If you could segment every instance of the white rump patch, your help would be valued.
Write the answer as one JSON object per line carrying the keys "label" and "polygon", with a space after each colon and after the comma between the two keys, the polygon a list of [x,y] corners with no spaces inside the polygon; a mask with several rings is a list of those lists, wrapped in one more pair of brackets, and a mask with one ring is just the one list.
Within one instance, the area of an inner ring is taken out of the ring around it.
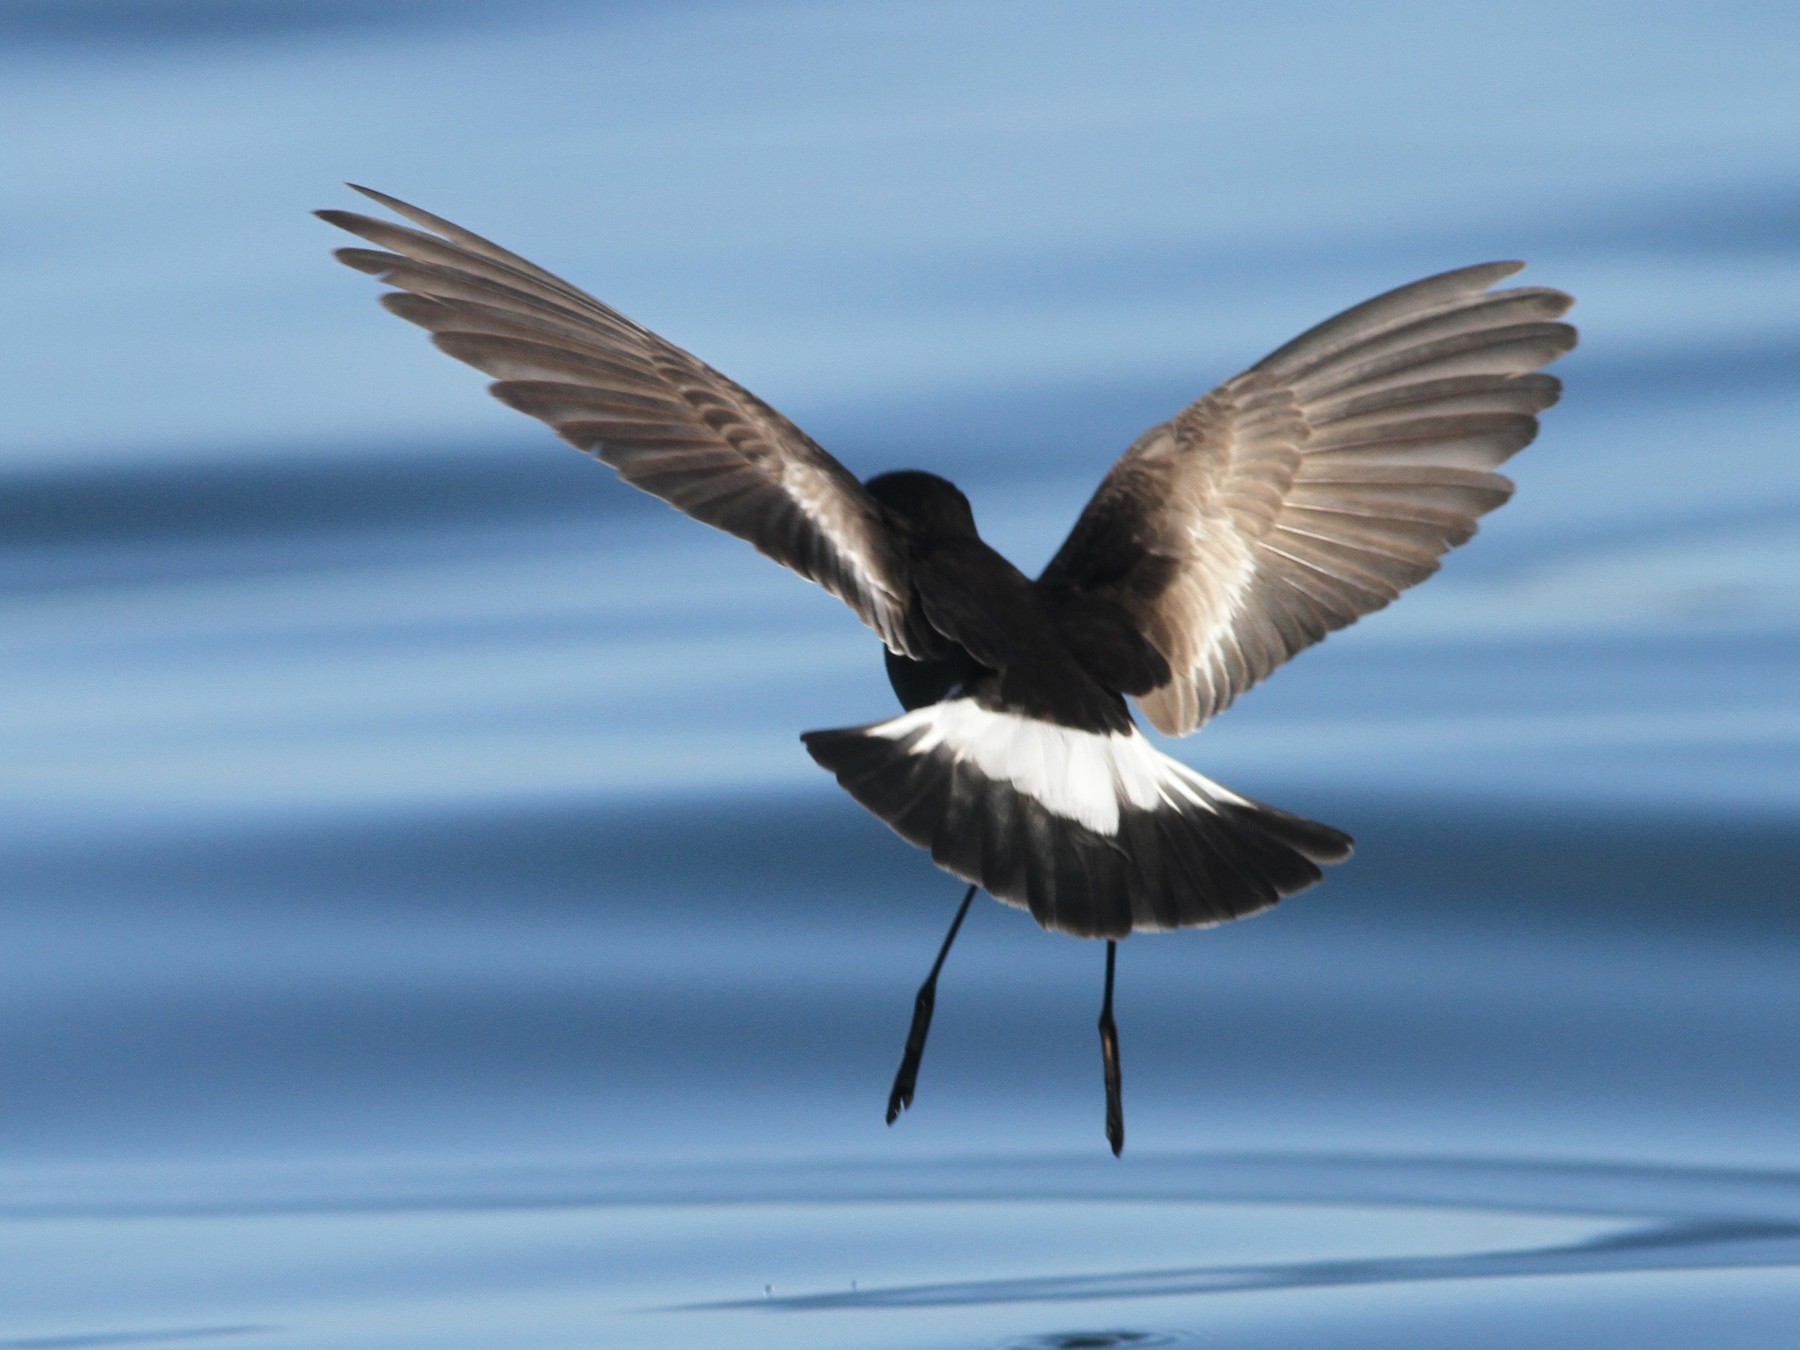
{"label": "white rump patch", "polygon": [[969,763],[991,781],[1005,781],[1056,815],[1108,836],[1117,834],[1123,804],[1142,810],[1196,805],[1211,810],[1221,801],[1243,803],[1242,798],[1156,750],[1136,729],[1117,734],[1095,733],[1059,726],[1016,714],[988,710],[965,698],[936,703],[866,729],[866,734],[899,741],[919,733],[908,753],[921,756],[945,749],[956,761]]}

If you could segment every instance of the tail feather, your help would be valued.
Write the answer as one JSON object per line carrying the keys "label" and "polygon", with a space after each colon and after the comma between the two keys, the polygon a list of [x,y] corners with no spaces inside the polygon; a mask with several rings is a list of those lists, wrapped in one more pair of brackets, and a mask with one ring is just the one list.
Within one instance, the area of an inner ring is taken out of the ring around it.
{"label": "tail feather", "polygon": [[1137,733],[1100,734],[1059,727],[958,699],[918,709],[890,722],[805,734],[808,751],[854,798],[947,870],[1030,912],[1046,928],[1092,937],[1121,937],[1132,931],[1212,925],[1257,912],[1321,879],[1320,866],[1348,857],[1352,840],[1337,830],[1238,795],[1161,754]]}

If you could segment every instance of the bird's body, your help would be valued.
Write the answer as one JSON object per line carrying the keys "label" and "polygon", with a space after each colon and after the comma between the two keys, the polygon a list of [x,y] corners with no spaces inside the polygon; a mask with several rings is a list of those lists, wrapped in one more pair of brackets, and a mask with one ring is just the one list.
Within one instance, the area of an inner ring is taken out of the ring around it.
{"label": "bird's body", "polygon": [[[912,605],[931,630],[943,637],[947,651],[917,665],[962,678],[929,701],[939,701],[959,685],[985,705],[1005,708],[1052,725],[1091,731],[1124,731],[1132,725],[1122,694],[1106,678],[1108,653],[1083,640],[1085,634],[1063,631],[1051,596],[980,538],[965,497],[948,481],[913,470],[873,478],[866,485],[897,521],[913,581]],[[919,705],[900,695],[909,711]],[[1148,648],[1132,633],[1133,645]]]}
{"label": "bird's body", "polygon": [[[437,216],[361,188],[421,230],[342,211],[319,215],[379,247],[340,249],[339,259],[396,287],[383,303],[431,332],[440,349],[495,376],[494,393],[693,517],[734,534],[840,597],[881,636],[902,715],[862,727],[806,733],[806,749],[863,805],[957,876],[1029,911],[1047,929],[1109,940],[1105,1012],[1109,1139],[1122,1146],[1116,1037],[1111,1025],[1112,941],[1138,930],[1201,926],[1251,914],[1320,879],[1319,866],[1349,856],[1348,835],[1236,794],[1158,751],[1135,727],[1127,697],[1164,733],[1187,735],[1294,654],[1422,581],[1512,489],[1493,468],[1528,443],[1560,385],[1537,370],[1575,345],[1566,295],[1542,288],[1488,289],[1523,265],[1495,262],[1441,274],[1379,296],[1312,329],[1142,436],[1112,468],[1044,573],[1030,579],[980,539],[967,498],[947,480],[911,469],[860,481],[787,419],[717,371],[548,272]],[[888,1119],[909,1103],[945,939],[919,1005]]]}
{"label": "bird's body", "polygon": [[1317,865],[1347,856],[1348,837],[1232,794],[1156,751],[1136,729],[1124,695],[1146,693],[1170,677],[1167,664],[1114,601],[1030,579],[980,539],[967,501],[952,483],[914,470],[870,479],[870,492],[886,509],[914,586],[907,605],[939,641],[939,651],[922,660],[888,653],[888,673],[907,715],[874,726],[805,734],[807,749],[855,798],[950,871],[1031,912],[1045,927],[1080,935],[1117,938],[1137,929],[1167,929],[1239,917],[1318,879]]}

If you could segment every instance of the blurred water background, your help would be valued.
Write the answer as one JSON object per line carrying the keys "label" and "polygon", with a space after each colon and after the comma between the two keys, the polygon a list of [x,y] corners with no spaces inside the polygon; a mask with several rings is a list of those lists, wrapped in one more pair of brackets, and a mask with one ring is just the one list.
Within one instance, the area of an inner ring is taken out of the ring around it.
{"label": "blurred water background", "polygon": [[[1791,1346],[1800,1316],[1800,1027],[1796,1023],[1800,600],[1800,17],[1784,4],[605,4],[400,0],[0,0],[0,725],[0,1347],[200,1343],[389,1346]],[[1309,653],[1177,752],[1224,783],[1352,830],[1360,853],[1321,887],[1248,924],[1126,943],[1120,988],[1129,1149],[1104,1156],[1096,1036],[1101,953],[984,901],[948,966],[917,1107],[891,1132],[879,1118],[909,1009],[959,889],[835,790],[796,733],[888,714],[878,645],[839,604],[645,497],[497,403],[330,261],[311,207],[354,205],[345,177],[397,193],[504,242],[698,352],[793,416],[858,473],[928,466],[965,485],[987,536],[1029,571],[1047,559],[1105,466],[1143,429],[1316,320],[1382,289],[1449,266],[1513,255],[1581,300],[1565,400],[1512,470],[1520,493],[1424,590]]]}

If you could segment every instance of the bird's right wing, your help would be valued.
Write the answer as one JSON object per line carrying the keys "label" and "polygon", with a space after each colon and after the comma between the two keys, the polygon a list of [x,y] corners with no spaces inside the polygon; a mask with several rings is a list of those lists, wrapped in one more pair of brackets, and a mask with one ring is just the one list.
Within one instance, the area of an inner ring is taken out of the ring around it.
{"label": "bird's right wing", "polygon": [[1170,679],[1138,697],[1153,724],[1171,734],[1187,734],[1295,653],[1394,599],[1437,569],[1441,555],[1473,535],[1478,517],[1507,500],[1513,485],[1491,470],[1534,438],[1538,413],[1557,400],[1559,381],[1535,371],[1575,346],[1575,329],[1557,321],[1573,301],[1546,288],[1487,289],[1524,265],[1494,262],[1427,278],[1370,300],[1307,332],[1141,437],[1112,468],[1039,583],[1117,607],[1168,662]]}
{"label": "bird's right wing", "polygon": [[350,212],[318,211],[321,218],[380,247],[339,249],[338,260],[398,288],[381,298],[389,310],[429,330],[438,348],[496,378],[490,391],[502,401],[549,424],[568,441],[614,467],[624,479],[705,523],[733,534],[842,599],[897,653],[924,659],[942,647],[913,609],[907,564],[880,506],[848,470],[777,411],[703,362],[555,276],[469,231],[394,198],[358,188],[422,230]]}

